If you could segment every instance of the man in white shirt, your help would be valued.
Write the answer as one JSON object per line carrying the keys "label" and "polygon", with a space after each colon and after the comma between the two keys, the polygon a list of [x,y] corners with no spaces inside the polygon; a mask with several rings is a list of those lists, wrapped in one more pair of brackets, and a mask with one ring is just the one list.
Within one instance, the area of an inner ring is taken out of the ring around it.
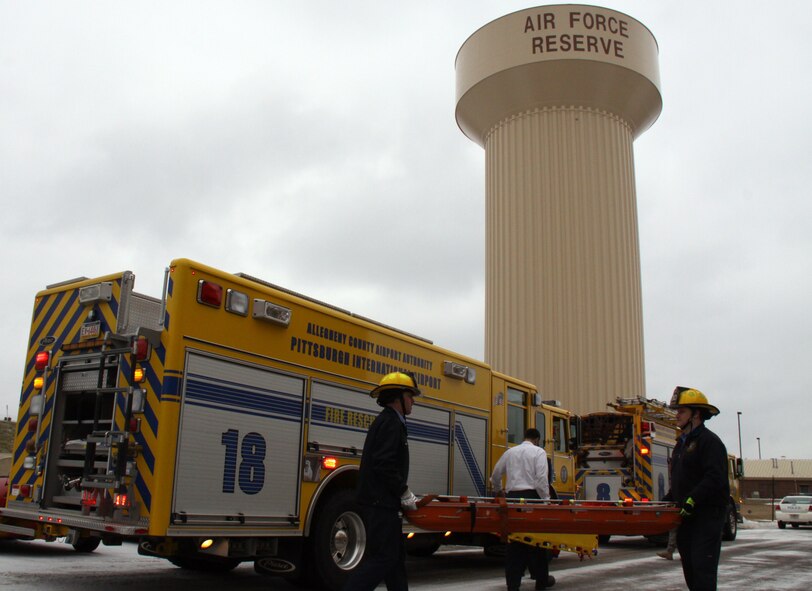
{"label": "man in white shirt", "polygon": [[[508,498],[519,498],[547,500],[550,498],[547,456],[543,448],[539,446],[541,437],[538,429],[530,428],[524,433],[524,440],[521,444],[507,450],[495,465],[491,480],[496,497],[504,494]],[[526,568],[536,577],[535,589],[545,589],[554,585],[556,579],[549,575],[549,557],[547,551],[517,542],[510,542],[507,547],[505,567],[506,582],[508,591],[518,591]],[[503,492],[502,481],[504,476],[506,481]]]}

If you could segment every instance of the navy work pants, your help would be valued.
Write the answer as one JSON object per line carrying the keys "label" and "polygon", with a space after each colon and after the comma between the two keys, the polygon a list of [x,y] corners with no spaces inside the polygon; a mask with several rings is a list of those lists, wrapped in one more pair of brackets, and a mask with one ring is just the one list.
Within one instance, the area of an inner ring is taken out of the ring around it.
{"label": "navy work pants", "polygon": [[[505,573],[506,583],[508,590],[519,589],[523,575],[527,568],[540,584],[546,584],[549,573],[548,551],[518,542],[509,542],[506,551]],[[519,498],[538,499],[539,497],[535,490],[527,491],[512,491],[506,494],[506,498]]]}
{"label": "navy work pants", "polygon": [[367,538],[365,553],[361,563],[343,587],[343,591],[373,591],[381,581],[385,582],[388,591],[408,591],[408,585],[405,564],[405,549],[402,531],[402,520],[398,509],[385,508],[363,505],[362,509]]}
{"label": "navy work pants", "polygon": [[722,531],[725,522],[727,507],[706,507],[696,509],[692,516],[684,519],[680,525],[677,534],[677,547],[680,554],[685,581],[690,591],[714,591],[717,587],[717,572],[720,555]]}

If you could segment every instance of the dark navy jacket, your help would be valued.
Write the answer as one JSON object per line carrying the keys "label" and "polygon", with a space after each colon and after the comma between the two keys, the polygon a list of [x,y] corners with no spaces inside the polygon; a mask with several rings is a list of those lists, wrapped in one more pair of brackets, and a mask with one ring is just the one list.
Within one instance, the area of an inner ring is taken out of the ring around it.
{"label": "dark navy jacket", "polygon": [[409,468],[409,455],[406,427],[397,412],[390,407],[385,407],[369,427],[363,449],[357,491],[357,499],[359,503],[376,506],[396,509],[400,508],[400,498],[407,487]]}
{"label": "dark navy jacket", "polygon": [[730,493],[728,475],[728,460],[726,448],[718,436],[709,430],[703,424],[688,433],[686,437],[680,437],[673,452],[671,464],[671,490],[670,499],[681,505],[690,497],[694,502],[697,509],[704,507],[725,507],[729,502]]}

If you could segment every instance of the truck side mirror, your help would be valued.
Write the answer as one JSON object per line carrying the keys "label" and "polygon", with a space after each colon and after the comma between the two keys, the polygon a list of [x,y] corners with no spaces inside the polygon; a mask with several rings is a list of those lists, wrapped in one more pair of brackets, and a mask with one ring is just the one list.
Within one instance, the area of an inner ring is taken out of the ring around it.
{"label": "truck side mirror", "polygon": [[737,458],[736,461],[736,469],[737,477],[739,478],[743,478],[744,476],[744,468],[743,459],[741,458]]}

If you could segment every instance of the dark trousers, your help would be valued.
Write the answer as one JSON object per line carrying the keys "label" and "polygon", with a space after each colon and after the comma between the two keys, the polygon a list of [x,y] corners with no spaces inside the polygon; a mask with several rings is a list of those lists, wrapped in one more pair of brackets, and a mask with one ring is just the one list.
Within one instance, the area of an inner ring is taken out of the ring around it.
{"label": "dark trousers", "polygon": [[705,508],[697,508],[693,516],[683,520],[679,527],[677,534],[677,547],[679,551],[685,580],[689,590],[694,591],[714,591],[717,587],[717,572],[720,555],[722,531],[726,515],[726,507],[709,507]]}
{"label": "dark trousers", "polygon": [[361,563],[343,587],[343,591],[373,591],[381,581],[385,581],[388,591],[408,591],[408,585],[405,564],[405,549],[402,531],[402,521],[398,509],[394,509],[369,506],[362,506],[363,517],[367,536],[365,553]]}
{"label": "dark trousers", "polygon": [[[519,589],[525,570],[528,569],[537,582],[545,585],[549,574],[549,554],[546,550],[517,542],[509,542],[506,551],[505,571],[506,585],[509,590]],[[521,498],[538,499],[539,497],[535,490],[527,491],[512,491],[506,494],[507,498]]]}

